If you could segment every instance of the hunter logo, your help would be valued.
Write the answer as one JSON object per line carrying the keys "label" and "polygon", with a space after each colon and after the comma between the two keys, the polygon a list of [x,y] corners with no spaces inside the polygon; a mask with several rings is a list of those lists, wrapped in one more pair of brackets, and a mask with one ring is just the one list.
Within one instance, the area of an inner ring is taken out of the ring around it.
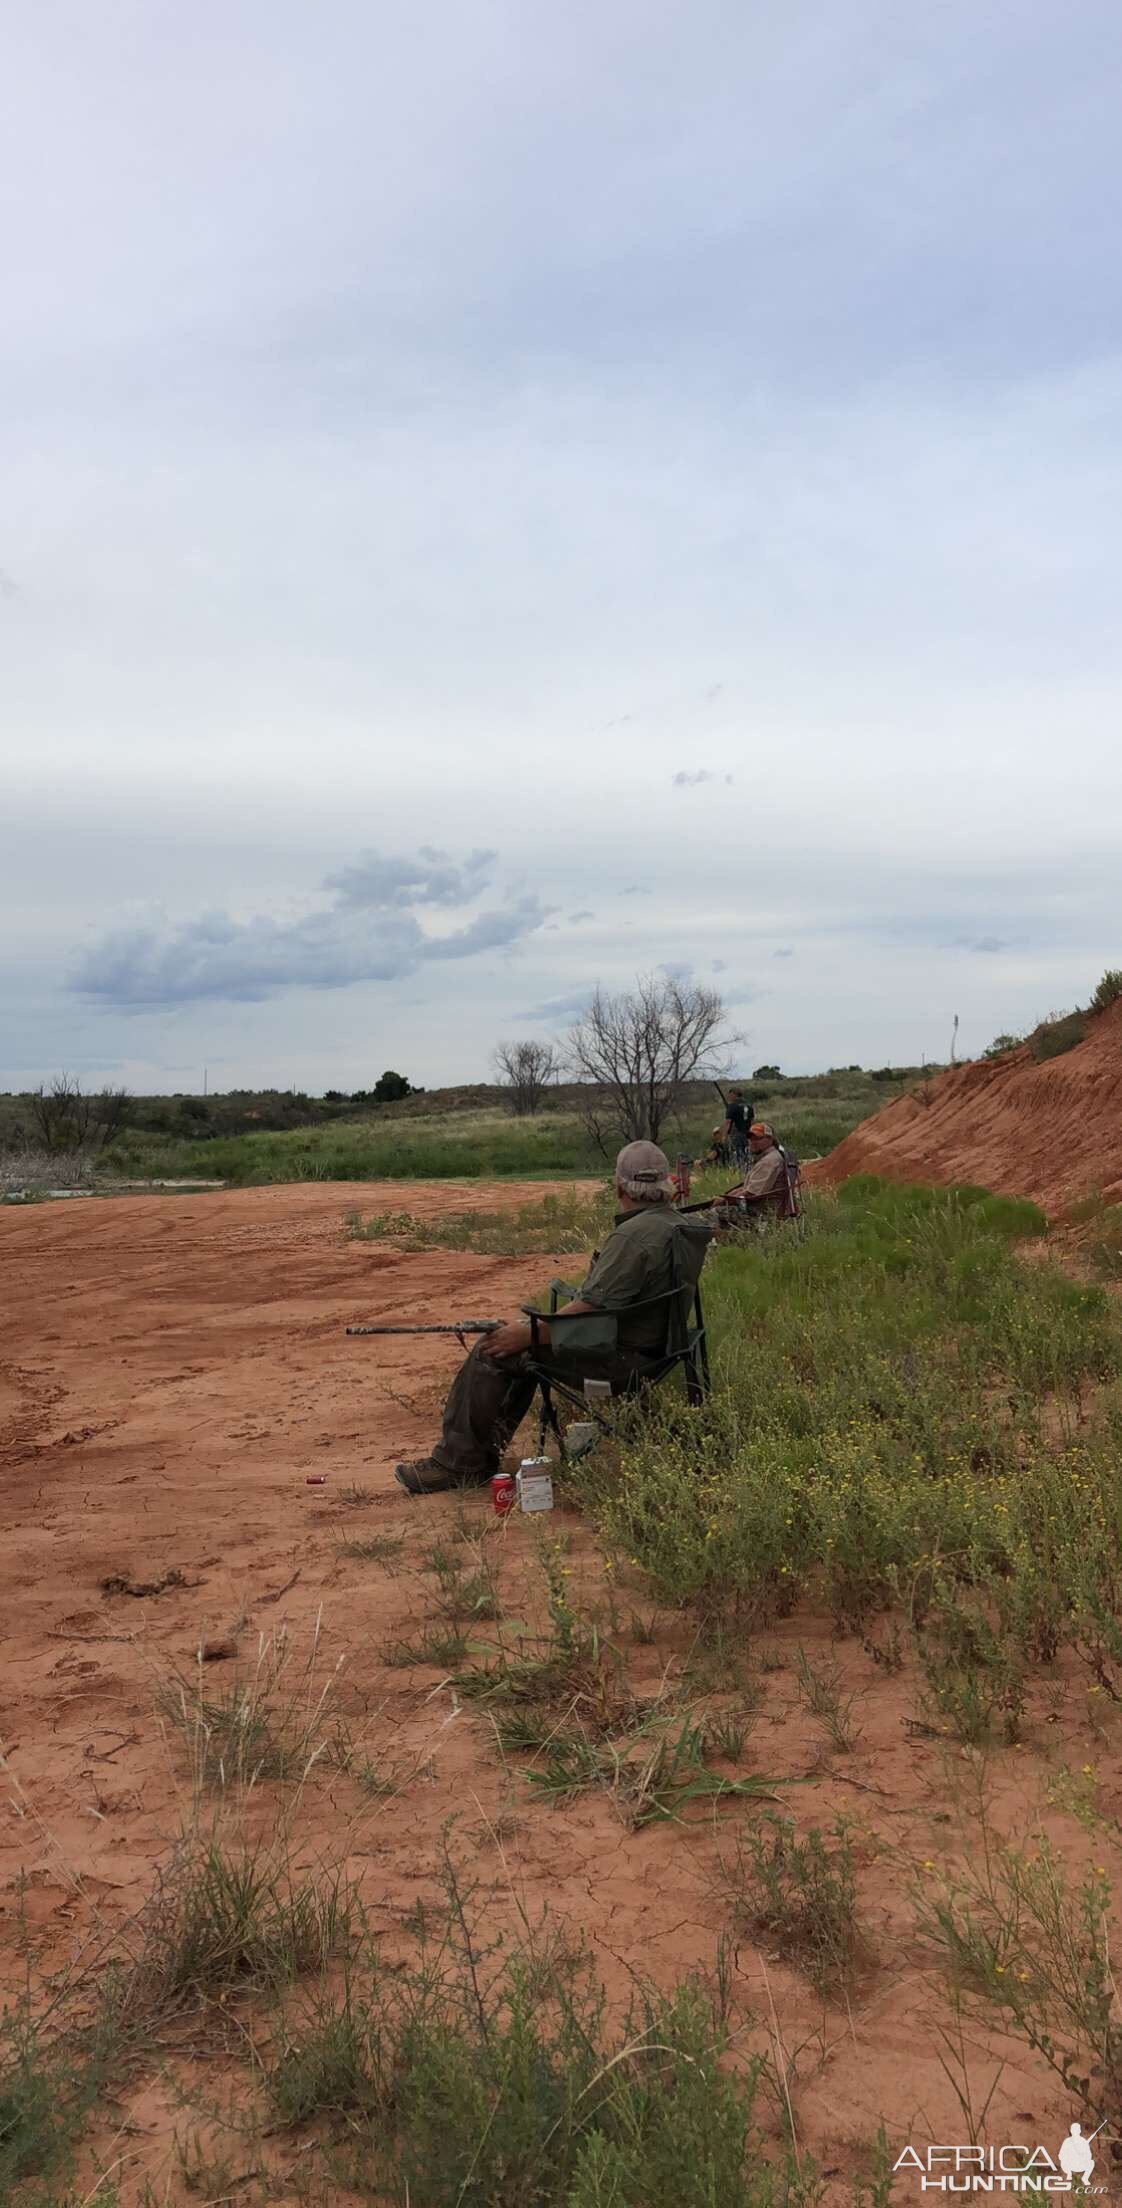
{"label": "hunter logo", "polygon": [[1004,2193],[1031,2195],[1103,2194],[1108,2188],[1090,2184],[1095,2165],[1092,2143],[1099,2132],[1084,2137],[1080,2123],[1074,2121],[1054,2157],[1045,2146],[1016,2143],[999,2146],[967,2145],[932,2145],[921,2151],[909,2145],[902,2150],[894,2165],[894,2172],[915,2172],[922,2191],[933,2190],[959,2194]]}

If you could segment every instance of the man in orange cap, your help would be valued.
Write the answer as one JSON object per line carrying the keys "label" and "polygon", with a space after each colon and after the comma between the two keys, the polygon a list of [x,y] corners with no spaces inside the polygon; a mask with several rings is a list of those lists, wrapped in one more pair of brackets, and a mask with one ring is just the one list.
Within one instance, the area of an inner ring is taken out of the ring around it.
{"label": "man in orange cap", "polygon": [[783,1216],[787,1206],[786,1162],[770,1126],[763,1122],[753,1121],[748,1130],[748,1169],[742,1183],[729,1194],[725,1201],[730,1207],[729,1219],[742,1219],[746,1215],[754,1223],[769,1215]]}

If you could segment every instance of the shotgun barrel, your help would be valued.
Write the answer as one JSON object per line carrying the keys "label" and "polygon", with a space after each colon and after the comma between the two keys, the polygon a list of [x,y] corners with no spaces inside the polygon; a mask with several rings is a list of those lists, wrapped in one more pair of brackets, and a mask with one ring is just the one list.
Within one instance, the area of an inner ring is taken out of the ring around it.
{"label": "shotgun barrel", "polygon": [[497,1320],[467,1320],[460,1322],[429,1324],[384,1323],[348,1325],[345,1330],[348,1336],[385,1335],[450,1335],[461,1336],[471,1334],[484,1335],[498,1330],[504,1322]]}

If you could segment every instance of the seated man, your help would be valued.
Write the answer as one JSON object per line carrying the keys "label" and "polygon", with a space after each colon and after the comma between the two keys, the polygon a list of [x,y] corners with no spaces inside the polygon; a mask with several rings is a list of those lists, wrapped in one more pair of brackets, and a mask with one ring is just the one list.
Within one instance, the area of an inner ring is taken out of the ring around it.
{"label": "seated man", "polygon": [[719,1221],[730,1224],[757,1223],[769,1215],[783,1217],[787,1210],[787,1165],[770,1126],[761,1122],[753,1122],[748,1131],[749,1167],[742,1183],[721,1199],[717,1208]]}
{"label": "seated man", "polygon": [[727,1166],[732,1162],[728,1144],[725,1139],[725,1122],[712,1129],[709,1145],[704,1158],[704,1164],[710,1166]]}
{"label": "seated man", "polygon": [[[663,1151],[649,1142],[634,1142],[621,1149],[614,1168],[617,1209],[614,1228],[594,1260],[577,1297],[561,1308],[565,1314],[617,1314],[617,1341],[614,1351],[580,1353],[563,1362],[551,1342],[548,1322],[538,1321],[539,1363],[556,1368],[559,1378],[605,1378],[617,1394],[636,1388],[665,1353],[675,1278],[691,1296],[699,1277],[712,1230],[706,1221],[674,1209],[669,1164]],[[422,1495],[489,1481],[499,1468],[501,1454],[530,1405],[536,1387],[524,1356],[531,1344],[530,1324],[517,1318],[483,1339],[465,1360],[446,1399],[442,1433],[429,1458],[397,1466],[395,1477],[408,1494]]]}

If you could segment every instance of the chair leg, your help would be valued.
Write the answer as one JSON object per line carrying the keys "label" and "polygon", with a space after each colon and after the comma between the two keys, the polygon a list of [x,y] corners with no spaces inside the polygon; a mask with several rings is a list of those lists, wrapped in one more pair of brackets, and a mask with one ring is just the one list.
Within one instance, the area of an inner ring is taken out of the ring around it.
{"label": "chair leg", "polygon": [[559,1457],[562,1462],[566,1461],[566,1450],[552,1393],[548,1384],[543,1380],[540,1384],[541,1396],[541,1407],[539,1423],[538,1455],[544,1457],[547,1428],[554,1435],[557,1445]]}

